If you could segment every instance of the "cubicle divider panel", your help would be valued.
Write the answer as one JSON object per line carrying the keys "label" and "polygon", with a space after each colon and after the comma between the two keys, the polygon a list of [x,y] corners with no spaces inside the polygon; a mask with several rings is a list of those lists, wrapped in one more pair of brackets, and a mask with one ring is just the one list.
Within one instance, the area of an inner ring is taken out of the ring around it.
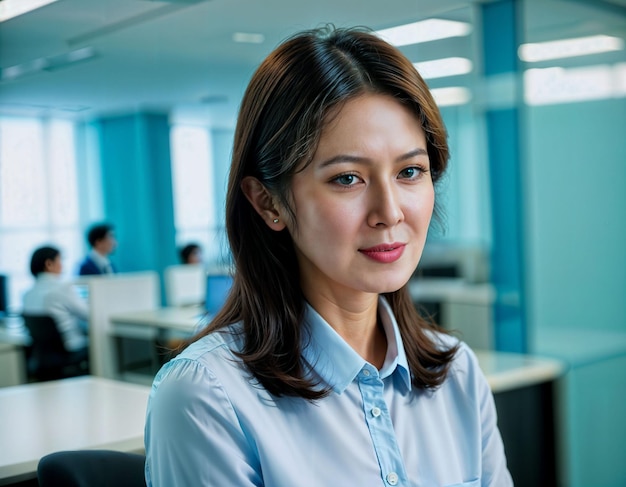
{"label": "cubicle divider panel", "polygon": [[164,284],[166,300],[166,306],[175,307],[182,306],[197,305],[202,304],[205,298],[206,288],[206,271],[204,266],[200,264],[189,264],[185,265],[177,265],[165,267],[164,276]]}
{"label": "cubicle divider panel", "polygon": [[160,307],[159,278],[157,272],[147,271],[142,272],[93,277],[88,280],[89,290],[90,315],[89,324],[90,348],[90,366],[92,375],[115,379],[117,375],[117,355],[115,347],[115,340],[111,333],[110,316],[116,313],[135,311],[152,310]]}

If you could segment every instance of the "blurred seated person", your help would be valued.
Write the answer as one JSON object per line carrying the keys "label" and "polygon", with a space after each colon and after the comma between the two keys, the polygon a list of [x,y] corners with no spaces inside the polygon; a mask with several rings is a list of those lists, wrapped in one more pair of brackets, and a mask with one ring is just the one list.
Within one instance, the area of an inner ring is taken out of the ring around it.
{"label": "blurred seated person", "polygon": [[36,280],[34,286],[23,295],[23,315],[45,315],[53,317],[67,351],[73,352],[85,350],[88,346],[87,323],[89,312],[87,303],[80,299],[71,284],[61,279],[62,267],[61,253],[57,248],[45,246],[35,250],[31,258],[30,269]]}
{"label": "blurred seated person", "polygon": [[108,257],[116,250],[117,244],[113,226],[106,223],[92,225],[87,234],[87,239],[91,249],[89,253],[81,263],[79,269],[79,275],[89,275],[112,274],[117,271]]}
{"label": "blurred seated person", "polygon": [[202,257],[202,249],[197,243],[191,243],[184,246],[180,251],[180,259],[182,264],[202,264],[203,260]]}

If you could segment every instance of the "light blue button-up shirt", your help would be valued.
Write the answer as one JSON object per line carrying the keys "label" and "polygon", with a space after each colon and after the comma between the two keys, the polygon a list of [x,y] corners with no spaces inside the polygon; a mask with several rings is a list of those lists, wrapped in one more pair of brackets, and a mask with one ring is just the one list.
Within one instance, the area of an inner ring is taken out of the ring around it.
{"label": "light blue button-up shirt", "polygon": [[[379,370],[364,360],[309,306],[305,321],[310,334],[303,353],[323,383],[332,389],[331,395],[313,403],[300,398],[277,398],[269,394],[248,374],[231,350],[241,350],[241,341],[231,334],[214,333],[199,340],[163,367],[155,378],[148,406],[145,440],[147,457],[146,476],[148,486],[169,487],[231,486],[300,487],[360,487],[379,486],[445,487],[512,486],[507,469],[492,394],[471,350],[462,343],[443,385],[434,391],[419,390],[411,386],[410,372],[396,321],[386,301],[380,298],[380,313],[389,345],[383,368]],[[454,339],[441,335],[442,344],[447,347],[455,343]]]}

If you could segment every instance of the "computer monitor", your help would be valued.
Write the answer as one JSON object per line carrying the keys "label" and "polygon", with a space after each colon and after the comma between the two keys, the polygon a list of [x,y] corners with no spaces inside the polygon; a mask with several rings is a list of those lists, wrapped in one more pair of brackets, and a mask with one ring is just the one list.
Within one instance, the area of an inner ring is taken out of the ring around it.
{"label": "computer monitor", "polygon": [[87,283],[83,282],[76,282],[74,283],[73,284],[73,288],[78,297],[82,300],[86,302],[90,301],[89,300],[89,286]]}
{"label": "computer monitor", "polygon": [[0,315],[5,315],[8,311],[8,302],[7,275],[0,275]]}
{"label": "computer monitor", "polygon": [[206,286],[205,309],[211,315],[215,315],[220,310],[224,303],[232,285],[233,280],[231,276],[226,274],[214,274],[208,273],[206,280]]}

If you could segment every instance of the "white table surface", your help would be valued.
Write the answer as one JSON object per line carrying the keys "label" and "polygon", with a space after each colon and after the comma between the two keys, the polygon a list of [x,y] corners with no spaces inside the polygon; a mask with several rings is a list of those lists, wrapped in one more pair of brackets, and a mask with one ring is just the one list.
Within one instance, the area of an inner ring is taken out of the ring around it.
{"label": "white table surface", "polygon": [[45,455],[56,451],[80,449],[108,449],[120,451],[144,451],[143,438],[146,408],[150,387],[143,386],[89,376],[68,379],[0,388],[0,485],[35,477],[38,460]]}
{"label": "white table surface", "polygon": [[115,329],[119,329],[118,325],[135,325],[160,329],[192,333],[196,331],[197,327],[207,319],[203,307],[193,306],[187,307],[166,307],[143,311],[136,311],[121,313],[117,313],[110,316],[111,323]]}
{"label": "white table surface", "polygon": [[514,353],[486,351],[475,351],[480,366],[493,392],[496,393],[538,384],[556,379],[564,373],[567,366],[561,361],[554,359]]}

